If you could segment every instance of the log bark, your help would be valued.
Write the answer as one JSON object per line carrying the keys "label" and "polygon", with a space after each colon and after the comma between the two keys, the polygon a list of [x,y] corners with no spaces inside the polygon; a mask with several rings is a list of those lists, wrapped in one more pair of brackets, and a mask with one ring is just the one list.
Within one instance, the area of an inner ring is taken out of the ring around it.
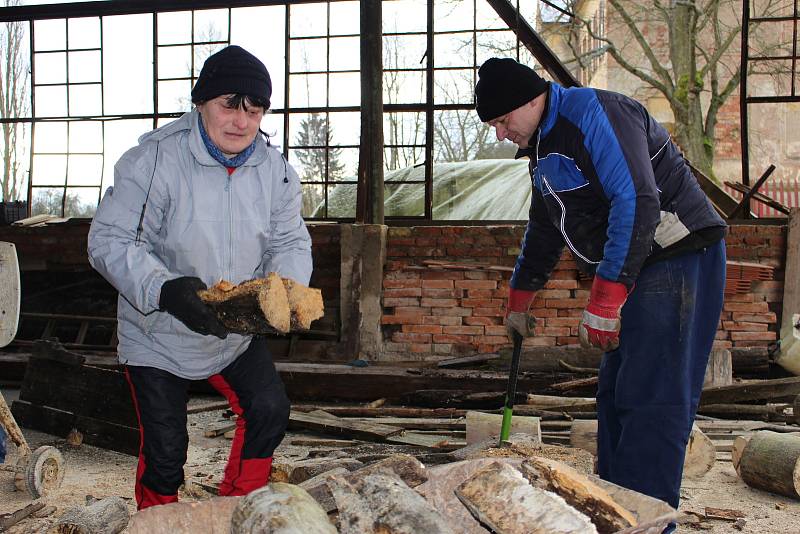
{"label": "log bark", "polygon": [[[470,411],[466,417],[466,438],[467,446],[491,438],[499,440],[500,430],[503,416],[498,414],[492,414]],[[520,433],[532,436],[536,442],[541,443],[542,437],[539,417],[529,417],[517,416],[512,418],[511,427],[511,433],[515,434]]]}
{"label": "log bark", "polygon": [[636,518],[632,513],[615,502],[608,493],[583,475],[566,465],[549,459],[532,457],[524,461],[521,467],[522,474],[535,486],[547,491],[555,492],[560,496],[570,505],[590,518],[600,534],[610,534],[619,530],[635,526],[637,522]]}
{"label": "log bark", "polygon": [[744,448],[739,463],[739,473],[743,481],[750,486],[797,499],[800,498],[800,437],[790,434],[782,434],[766,431],[759,431],[753,435]]}
{"label": "log bark", "polygon": [[587,534],[598,532],[590,519],[570,506],[559,496],[530,485],[520,472],[506,464],[495,461],[456,488],[455,493],[477,520],[497,534],[554,534],[579,532]]}
{"label": "log bark", "polygon": [[130,518],[126,502],[121,497],[109,497],[97,501],[85,507],[76,507],[68,510],[47,530],[48,534],[117,534],[128,526]]}
{"label": "log bark", "polygon": [[732,360],[730,351],[726,349],[713,349],[710,354],[703,385],[704,389],[708,388],[731,385],[733,382],[733,375]]}
{"label": "log bark", "polygon": [[298,486],[284,483],[272,483],[247,495],[240,500],[233,511],[230,524],[230,534],[258,534],[262,533],[279,534],[337,534],[336,529],[330,522],[326,513],[306,491]]}
{"label": "log bark", "polygon": [[339,511],[340,534],[455,534],[444,518],[422,497],[397,477],[383,474],[371,474],[351,482],[342,477],[335,477],[329,482]]}

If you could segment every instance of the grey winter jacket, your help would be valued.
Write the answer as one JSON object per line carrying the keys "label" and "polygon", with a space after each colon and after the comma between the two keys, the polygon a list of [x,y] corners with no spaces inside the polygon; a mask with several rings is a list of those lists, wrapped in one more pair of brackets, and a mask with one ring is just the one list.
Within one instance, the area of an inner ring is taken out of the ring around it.
{"label": "grey winter jacket", "polygon": [[203,379],[221,371],[249,346],[250,337],[231,333],[225,340],[193,332],[169,314],[158,310],[162,282],[182,276],[197,276],[210,286],[223,278],[235,284],[274,271],[308,286],[312,270],[311,240],[301,215],[301,189],[298,176],[278,152],[258,136],[255,152],[229,176],[227,169],[210,156],[198,131],[198,111],[190,112],[173,122],[140,137],[139,145],[127,151],[115,165],[115,184],[107,190],[99,206],[89,232],[88,250],[90,263],[119,291],[118,312],[119,359],[122,364],[157,367],[187,379]]}

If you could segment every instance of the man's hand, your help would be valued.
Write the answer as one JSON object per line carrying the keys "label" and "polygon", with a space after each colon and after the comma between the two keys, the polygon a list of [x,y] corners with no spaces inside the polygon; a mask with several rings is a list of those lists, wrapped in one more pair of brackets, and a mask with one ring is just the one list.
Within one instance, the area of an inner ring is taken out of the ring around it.
{"label": "man's hand", "polygon": [[163,283],[159,300],[160,309],[169,313],[182,322],[186,327],[202,335],[213,335],[223,340],[228,336],[228,330],[221,323],[212,309],[203,302],[197,294],[199,290],[207,289],[206,284],[196,277],[180,277]]}
{"label": "man's hand", "polygon": [[513,341],[513,331],[519,333],[523,338],[534,336],[535,318],[528,311],[536,295],[536,291],[531,291],[509,288],[509,294],[506,315],[506,328],[509,338]]}
{"label": "man's hand", "polygon": [[579,337],[580,343],[584,348],[597,347],[606,352],[614,350],[619,346],[619,333],[621,325],[620,311],[627,298],[628,291],[625,285],[621,283],[608,281],[598,276],[595,276],[588,303],[583,313],[579,327]]}

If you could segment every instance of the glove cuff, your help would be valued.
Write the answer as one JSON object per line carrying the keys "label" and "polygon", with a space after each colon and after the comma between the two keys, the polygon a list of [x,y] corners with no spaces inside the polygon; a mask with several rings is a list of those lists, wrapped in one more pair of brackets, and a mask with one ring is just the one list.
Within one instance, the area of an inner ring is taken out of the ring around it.
{"label": "glove cuff", "polygon": [[512,288],[509,289],[508,306],[508,312],[527,312],[531,305],[536,295],[536,291],[523,290]]}

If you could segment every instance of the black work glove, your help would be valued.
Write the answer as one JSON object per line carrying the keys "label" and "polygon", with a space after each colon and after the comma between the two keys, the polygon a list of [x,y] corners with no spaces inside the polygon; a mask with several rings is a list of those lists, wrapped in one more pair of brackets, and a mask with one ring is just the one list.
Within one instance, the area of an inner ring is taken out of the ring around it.
{"label": "black work glove", "polygon": [[167,312],[179,320],[190,329],[203,335],[213,335],[223,339],[227,337],[228,331],[218,318],[213,310],[201,300],[197,293],[200,290],[207,289],[206,284],[198,278],[184,276],[164,282],[162,286],[159,301],[160,310]]}

